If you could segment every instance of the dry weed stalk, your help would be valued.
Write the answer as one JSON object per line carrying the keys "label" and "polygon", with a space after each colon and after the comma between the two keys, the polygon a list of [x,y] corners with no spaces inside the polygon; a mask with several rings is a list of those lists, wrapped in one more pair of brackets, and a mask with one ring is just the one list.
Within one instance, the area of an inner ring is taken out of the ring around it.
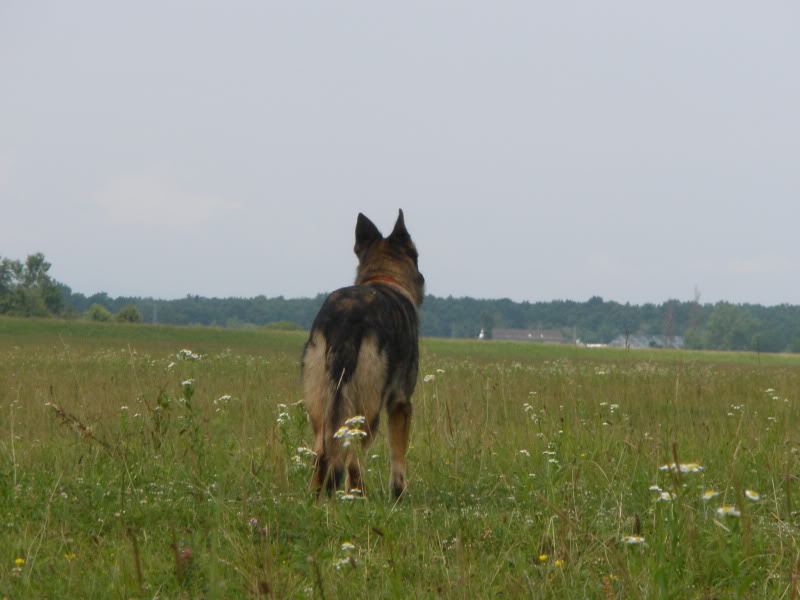
{"label": "dry weed stalk", "polygon": [[52,410],[59,419],[63,425],[68,426],[85,438],[87,438],[100,445],[112,455],[119,455],[118,451],[107,442],[96,435],[91,428],[82,423],[80,419],[74,415],[66,411],[53,403],[48,402],[46,406]]}

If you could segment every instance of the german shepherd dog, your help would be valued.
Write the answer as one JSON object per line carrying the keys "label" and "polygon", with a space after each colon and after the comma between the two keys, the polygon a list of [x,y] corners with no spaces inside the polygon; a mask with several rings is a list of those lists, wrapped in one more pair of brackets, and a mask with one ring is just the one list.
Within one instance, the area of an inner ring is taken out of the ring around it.
{"label": "german shepherd dog", "polygon": [[381,411],[384,407],[388,414],[389,441],[391,453],[391,490],[398,499],[406,489],[406,458],[412,413],[411,396],[415,388],[418,371],[418,340],[419,310],[424,294],[424,278],[418,269],[418,252],[404,224],[404,216],[401,209],[392,233],[385,238],[371,220],[359,212],[355,232],[355,253],[358,258],[355,285],[334,291],[325,300],[314,322],[302,355],[302,374],[306,408],[311,420],[314,436],[315,467],[310,486],[319,494],[324,487],[328,494],[343,485],[346,471],[348,490],[362,490],[362,467],[360,458],[342,438],[340,429],[346,420],[355,416],[363,416],[362,447],[365,451],[377,432]]}

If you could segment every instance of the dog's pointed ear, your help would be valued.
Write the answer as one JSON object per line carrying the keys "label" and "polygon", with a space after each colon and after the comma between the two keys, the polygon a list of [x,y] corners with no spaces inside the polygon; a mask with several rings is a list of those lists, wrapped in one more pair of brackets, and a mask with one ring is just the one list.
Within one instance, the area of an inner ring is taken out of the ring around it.
{"label": "dog's pointed ear", "polygon": [[404,215],[402,209],[400,209],[396,223],[392,232],[389,237],[390,240],[402,243],[408,243],[411,239],[404,222]]}
{"label": "dog's pointed ear", "polygon": [[378,229],[371,220],[359,212],[356,226],[355,235],[355,244],[354,251],[359,257],[369,244],[375,241],[383,239],[382,235]]}

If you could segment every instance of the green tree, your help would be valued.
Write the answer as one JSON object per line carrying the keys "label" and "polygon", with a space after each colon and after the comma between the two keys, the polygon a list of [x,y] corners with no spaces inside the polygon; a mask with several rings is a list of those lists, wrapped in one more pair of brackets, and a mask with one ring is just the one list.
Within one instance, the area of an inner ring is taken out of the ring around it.
{"label": "green tree", "polygon": [[752,349],[752,340],[758,323],[752,317],[747,309],[725,302],[719,302],[710,314],[706,328],[706,343],[709,348],[723,350],[747,350]]}
{"label": "green tree", "polygon": [[789,345],[785,335],[781,330],[774,328],[759,331],[753,336],[751,348],[763,352],[782,352],[786,351]]}
{"label": "green tree", "polygon": [[687,349],[701,349],[707,346],[706,336],[704,332],[696,327],[692,327],[685,332],[684,337],[684,344]]}
{"label": "green tree", "polygon": [[88,319],[94,321],[105,322],[110,321],[112,317],[112,313],[102,305],[94,303],[89,308],[86,314]]}
{"label": "green tree", "polygon": [[45,259],[43,253],[37,253],[28,256],[24,263],[18,260],[0,259],[0,313],[4,313],[21,316],[43,316],[59,314],[64,306],[63,294],[59,283],[52,279],[48,274],[51,265]]}
{"label": "green tree", "polygon": [[10,259],[1,258],[0,261],[0,314],[9,312],[11,305],[11,297],[14,285],[13,273]]}
{"label": "green tree", "polygon": [[142,317],[137,307],[133,304],[129,304],[125,306],[115,315],[114,320],[121,323],[138,323],[142,322]]}

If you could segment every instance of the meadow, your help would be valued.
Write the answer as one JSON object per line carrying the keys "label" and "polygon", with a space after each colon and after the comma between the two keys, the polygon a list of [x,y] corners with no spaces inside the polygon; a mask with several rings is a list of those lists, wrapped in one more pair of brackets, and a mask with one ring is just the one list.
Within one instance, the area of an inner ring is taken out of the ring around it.
{"label": "meadow", "polygon": [[0,319],[0,598],[526,598],[649,599],[798,598],[800,499],[800,356],[679,351],[588,349],[565,346],[424,339],[409,458],[409,491],[396,503],[388,491],[388,455],[383,433],[367,452],[366,498],[339,496],[318,501],[308,492],[310,430],[305,417],[298,369],[303,333]]}

